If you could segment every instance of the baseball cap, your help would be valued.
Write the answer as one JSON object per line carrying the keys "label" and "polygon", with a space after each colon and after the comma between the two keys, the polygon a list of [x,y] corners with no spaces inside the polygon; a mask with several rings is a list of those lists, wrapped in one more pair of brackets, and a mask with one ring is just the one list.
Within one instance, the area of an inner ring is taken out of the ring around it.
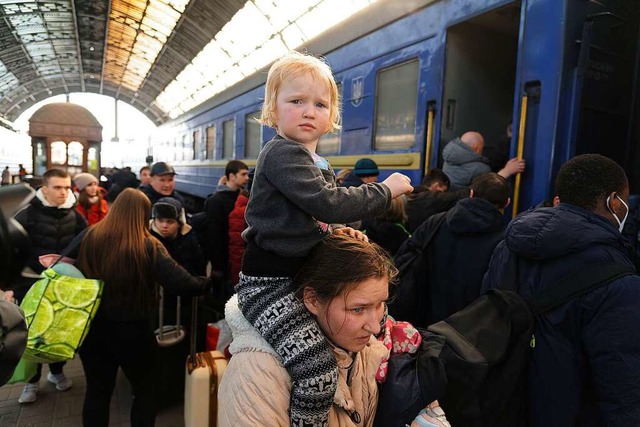
{"label": "baseball cap", "polygon": [[154,164],[153,164],[151,168],[150,173],[151,176],[173,174],[173,175],[177,175],[177,174],[172,166],[164,162],[158,162]]}

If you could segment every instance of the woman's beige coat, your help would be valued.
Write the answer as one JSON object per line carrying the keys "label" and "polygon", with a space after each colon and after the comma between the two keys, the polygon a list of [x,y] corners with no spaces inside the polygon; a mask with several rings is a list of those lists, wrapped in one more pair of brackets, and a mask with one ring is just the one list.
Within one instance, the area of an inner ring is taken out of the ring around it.
{"label": "woman's beige coat", "polygon": [[[291,379],[276,353],[242,315],[237,305],[237,300],[235,296],[227,303],[226,316],[234,337],[230,350],[233,356],[224,374],[218,395],[219,408],[218,413],[218,423],[219,427],[252,426],[289,426],[289,405],[291,385]],[[375,375],[382,359],[388,354],[388,350],[379,342],[372,338],[365,349],[356,355],[351,371],[349,385],[347,382],[348,368],[353,360],[344,350],[334,348],[339,368],[339,382],[329,420],[329,427],[367,427],[373,424],[378,398],[378,392]],[[359,424],[353,421],[357,416],[361,417]]]}

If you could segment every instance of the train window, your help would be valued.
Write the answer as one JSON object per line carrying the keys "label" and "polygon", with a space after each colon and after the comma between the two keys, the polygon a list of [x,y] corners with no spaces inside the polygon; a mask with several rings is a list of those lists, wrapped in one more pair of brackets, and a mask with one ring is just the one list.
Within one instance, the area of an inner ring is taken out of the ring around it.
{"label": "train window", "polygon": [[[326,134],[322,136],[317,145],[316,152],[319,154],[331,154],[338,153],[340,149],[341,135],[341,130],[339,130],[335,133],[331,132]],[[340,100],[344,99],[343,98],[343,87],[342,83],[338,83],[337,86]]]}
{"label": "train window", "polygon": [[206,148],[205,159],[213,159],[215,154],[215,147],[216,137],[215,126],[210,126],[206,128]]}
{"label": "train window", "polygon": [[413,146],[415,139],[415,131],[419,65],[416,59],[381,71],[377,75],[377,86],[374,149],[379,150],[388,150],[407,149]]}
{"label": "train window", "polygon": [[223,123],[223,159],[228,159],[233,158],[234,151],[235,137],[235,120],[229,120]]}
{"label": "train window", "polygon": [[194,154],[193,158],[195,159],[196,157],[196,153],[198,153],[197,158],[201,160],[206,158],[206,148],[207,147],[202,144],[201,145],[200,134],[200,130],[198,129],[193,132],[193,150]]}
{"label": "train window", "polygon": [[182,149],[183,147],[182,156],[182,160],[193,160],[194,156],[193,142],[192,140],[190,141],[187,134],[182,135]]}
{"label": "train window", "polygon": [[257,158],[261,148],[262,138],[262,125],[257,120],[260,116],[261,112],[258,110],[246,115],[245,124],[245,158]]}

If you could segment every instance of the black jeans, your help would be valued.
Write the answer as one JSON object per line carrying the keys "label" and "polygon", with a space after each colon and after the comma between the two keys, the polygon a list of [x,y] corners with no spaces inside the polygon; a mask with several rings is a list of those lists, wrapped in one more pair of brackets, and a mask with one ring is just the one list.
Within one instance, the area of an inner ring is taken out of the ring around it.
{"label": "black jeans", "polygon": [[[53,363],[49,364],[49,369],[52,374],[59,374],[63,372],[63,367],[65,366],[66,362],[60,362],[56,363]],[[37,366],[37,370],[35,375],[30,381],[29,379],[29,383],[37,383],[40,381],[42,368],[42,364],[38,364]]]}
{"label": "black jeans", "polygon": [[119,366],[131,384],[134,397],[131,412],[131,427],[154,427],[156,414],[155,395],[157,376],[157,343],[149,322],[145,320],[139,321],[117,322],[101,318],[96,318],[79,352],[85,373],[87,383],[87,387],[83,410],[83,425],[89,427],[108,427],[110,403]]}

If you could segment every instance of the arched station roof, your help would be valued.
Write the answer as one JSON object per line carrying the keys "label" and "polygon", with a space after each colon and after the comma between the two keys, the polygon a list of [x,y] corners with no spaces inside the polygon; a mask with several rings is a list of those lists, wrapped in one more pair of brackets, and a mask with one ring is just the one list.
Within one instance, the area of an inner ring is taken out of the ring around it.
{"label": "arched station roof", "polygon": [[286,51],[296,48],[376,1],[372,0],[0,0],[0,125],[10,126],[17,117],[34,103],[54,95],[75,92],[92,92],[110,96],[133,105],[159,125],[190,110],[231,85],[263,68]]}
{"label": "arched station roof", "polygon": [[53,95],[75,92],[91,92],[112,96],[132,104],[144,113],[157,125],[168,119],[166,113],[153,102],[163,90],[213,38],[220,30],[245,4],[245,0],[11,0],[5,0],[0,3],[0,116],[11,123],[26,109],[37,102]]}

